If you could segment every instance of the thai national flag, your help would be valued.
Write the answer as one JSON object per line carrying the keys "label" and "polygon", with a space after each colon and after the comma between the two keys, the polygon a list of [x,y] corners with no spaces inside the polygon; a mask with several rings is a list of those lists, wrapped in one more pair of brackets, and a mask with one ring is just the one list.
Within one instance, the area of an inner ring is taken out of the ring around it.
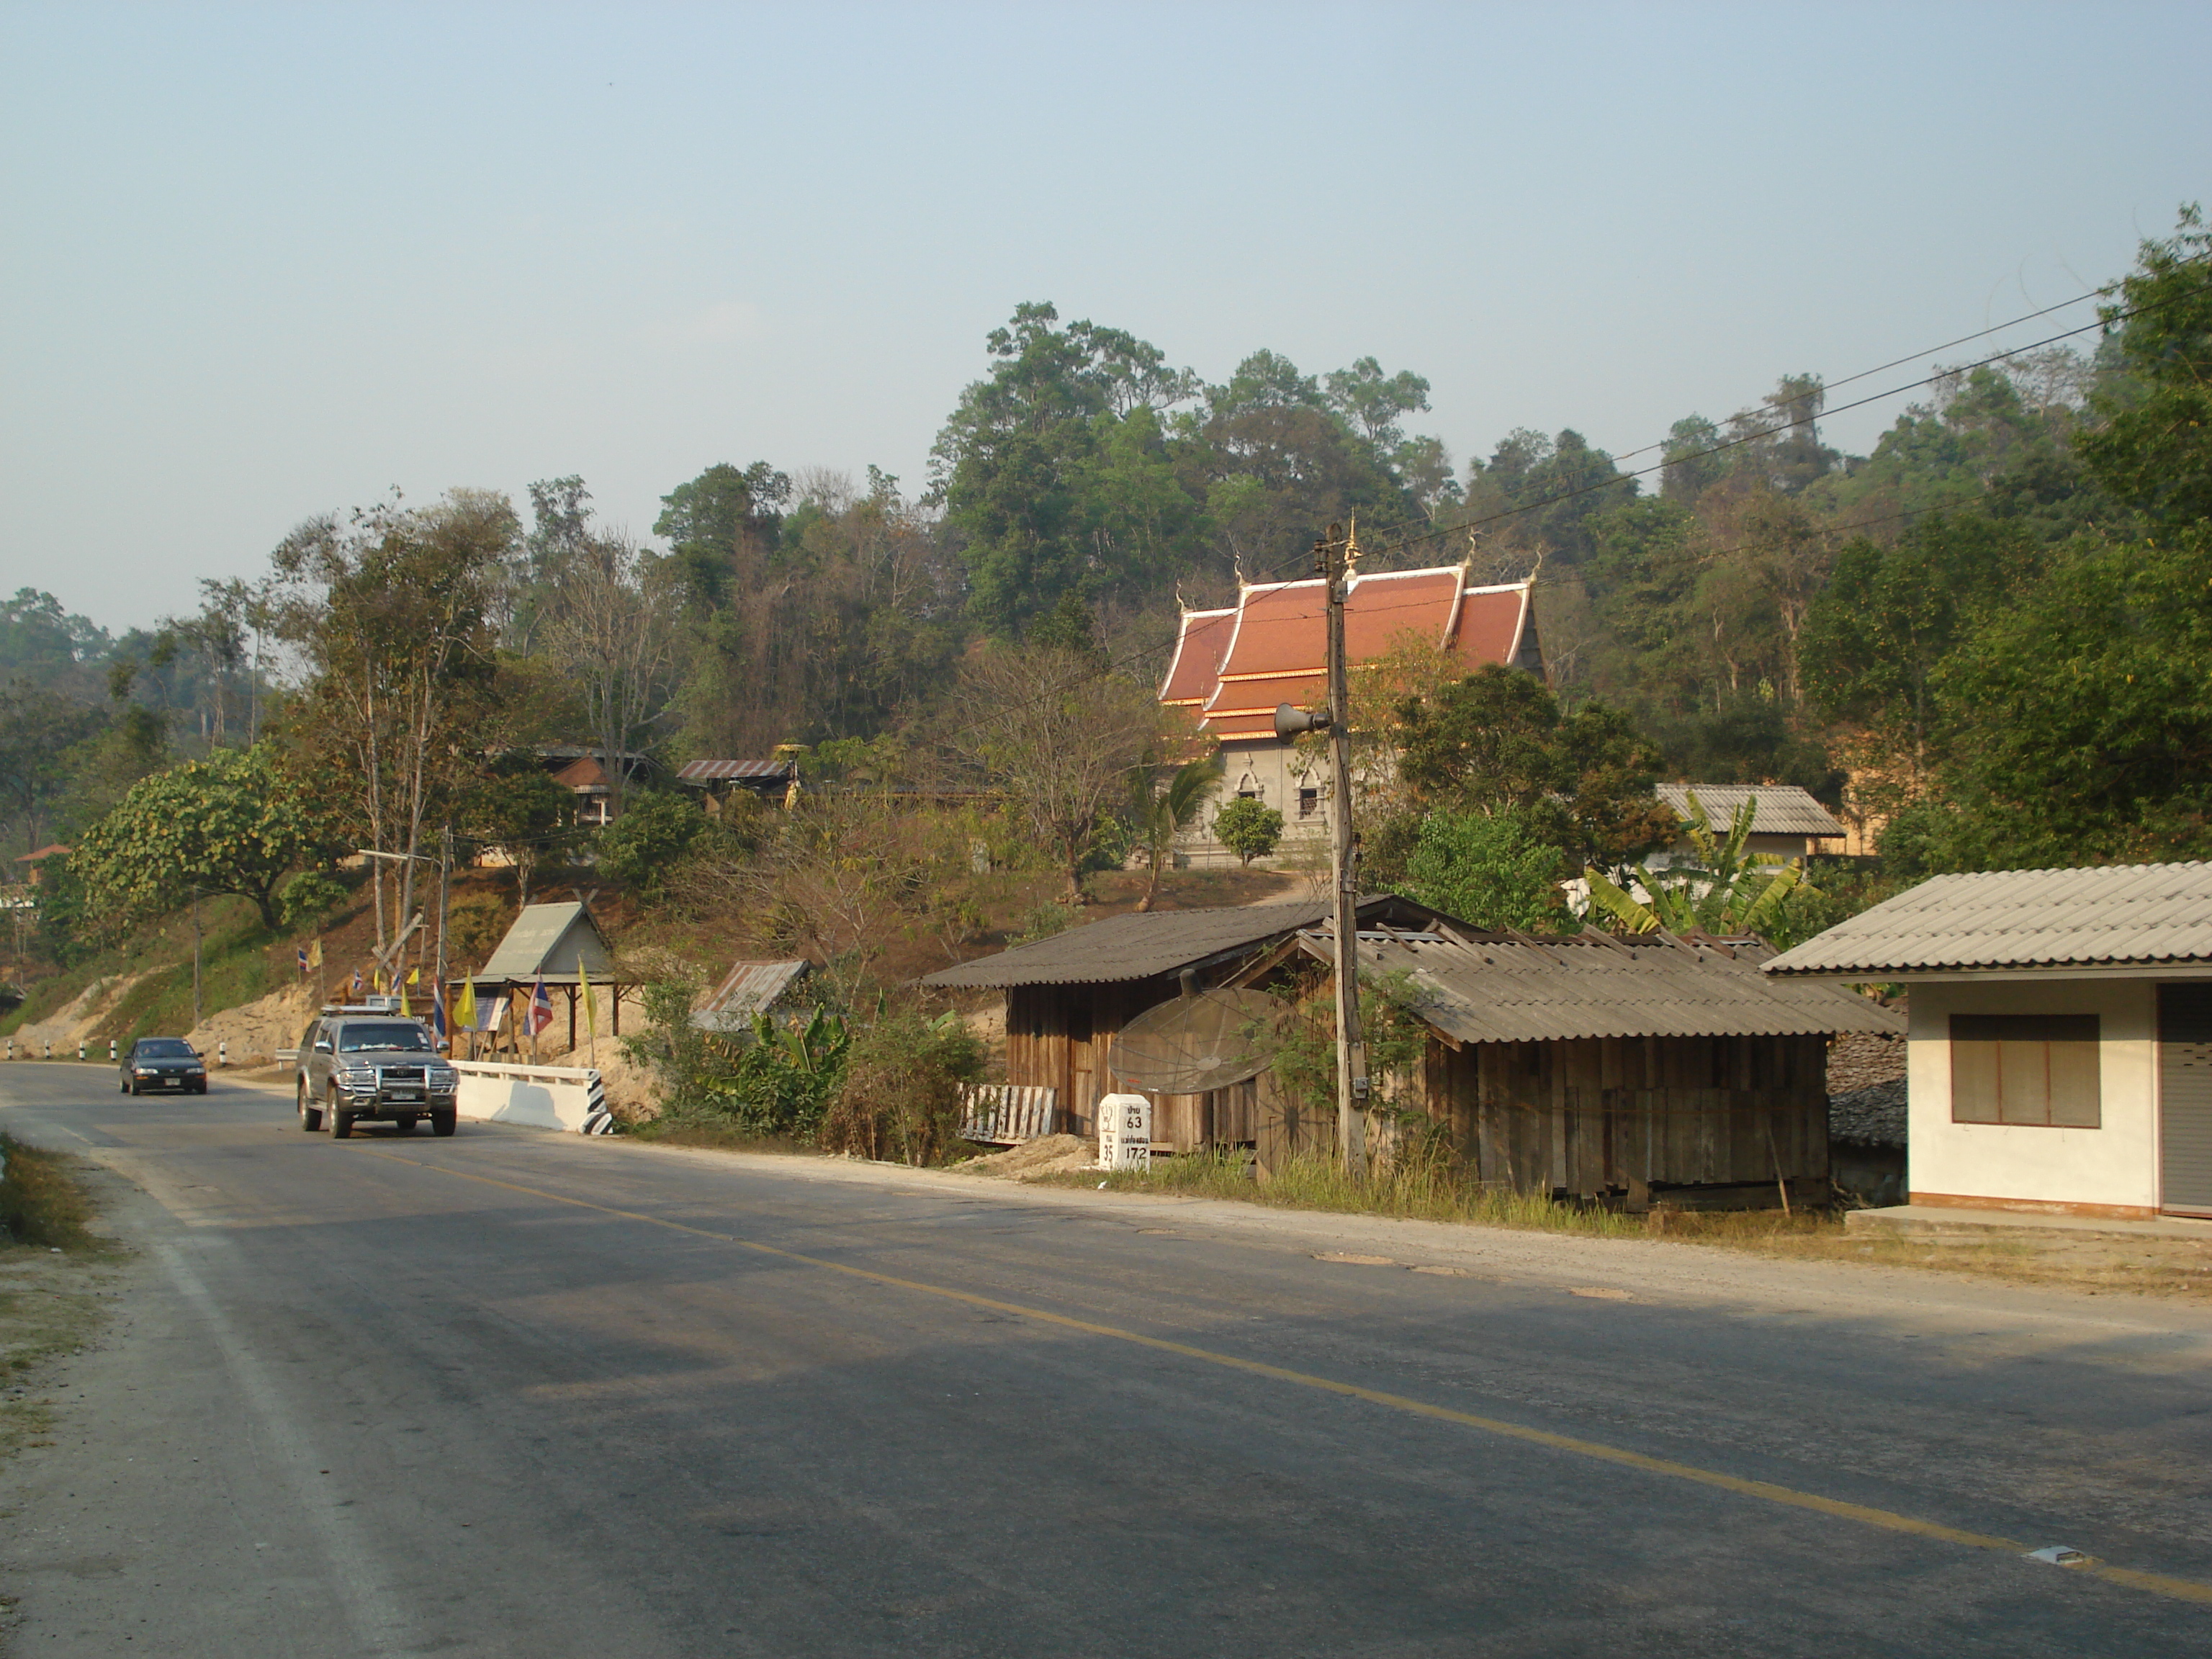
{"label": "thai national flag", "polygon": [[445,986],[441,981],[434,984],[432,1001],[432,1023],[434,1035],[442,1042],[449,1035]]}
{"label": "thai national flag", "polygon": [[303,945],[298,948],[297,954],[298,972],[303,976],[307,973],[309,967],[309,959],[307,947]]}
{"label": "thai national flag", "polygon": [[532,999],[529,1016],[531,1034],[534,1036],[541,1033],[553,1023],[553,1011],[546,988],[541,976],[536,982]]}

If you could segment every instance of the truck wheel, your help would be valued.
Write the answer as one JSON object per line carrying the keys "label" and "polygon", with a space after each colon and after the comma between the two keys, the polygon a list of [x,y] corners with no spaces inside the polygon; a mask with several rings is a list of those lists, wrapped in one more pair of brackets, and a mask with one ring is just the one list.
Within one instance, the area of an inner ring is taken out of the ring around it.
{"label": "truck wheel", "polygon": [[303,1078],[298,1085],[296,1091],[300,1126],[304,1132],[316,1133],[321,1127],[321,1113],[309,1106],[306,1083]]}
{"label": "truck wheel", "polygon": [[325,1109],[325,1127],[333,1139],[351,1138],[353,1122],[351,1116],[341,1109],[337,1088],[332,1086]]}
{"label": "truck wheel", "polygon": [[444,1112],[433,1115],[431,1120],[434,1134],[439,1137],[451,1137],[456,1133],[458,1120],[457,1112]]}

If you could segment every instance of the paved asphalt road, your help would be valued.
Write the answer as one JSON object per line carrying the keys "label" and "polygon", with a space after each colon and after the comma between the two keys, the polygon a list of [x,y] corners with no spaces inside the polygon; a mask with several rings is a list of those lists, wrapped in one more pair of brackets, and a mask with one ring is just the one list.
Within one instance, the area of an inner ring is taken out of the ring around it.
{"label": "paved asphalt road", "polygon": [[[0,1072],[0,1126],[104,1164],[109,1221],[138,1251],[106,1334],[60,1373],[58,1442],[0,1470],[0,1592],[21,1598],[11,1644],[20,1655],[2172,1655],[2212,1652],[2212,1313],[2167,1301],[2033,1292],[1908,1273],[1765,1263],[1715,1252],[1056,1192],[811,1160],[732,1158],[469,1125],[457,1139],[305,1136],[280,1094],[221,1085],[209,1099],[122,1101],[100,1068],[19,1064]],[[2045,1566],[2019,1549],[2073,1545],[2148,1582]],[[1316,1260],[1328,1251],[1393,1257],[1397,1267]]]}

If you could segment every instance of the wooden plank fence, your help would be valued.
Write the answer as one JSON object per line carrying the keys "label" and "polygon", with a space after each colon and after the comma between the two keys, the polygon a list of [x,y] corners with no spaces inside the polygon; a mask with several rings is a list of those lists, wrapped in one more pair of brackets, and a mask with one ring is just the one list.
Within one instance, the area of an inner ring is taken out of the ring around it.
{"label": "wooden plank fence", "polygon": [[972,1084],[963,1086],[963,1121],[960,1133],[964,1139],[986,1144],[1013,1145],[1060,1132],[1059,1091],[1052,1086],[1001,1084]]}

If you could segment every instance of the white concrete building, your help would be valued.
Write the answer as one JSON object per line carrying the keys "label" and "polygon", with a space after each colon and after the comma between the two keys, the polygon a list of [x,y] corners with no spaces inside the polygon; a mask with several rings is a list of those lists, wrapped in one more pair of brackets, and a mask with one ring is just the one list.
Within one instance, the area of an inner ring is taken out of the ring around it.
{"label": "white concrete building", "polygon": [[2212,865],[2196,863],[1967,874],[1936,878],[1767,963],[1767,974],[1909,986],[1909,1185],[1910,1203],[2142,1220],[2162,1214],[2212,1218]]}

